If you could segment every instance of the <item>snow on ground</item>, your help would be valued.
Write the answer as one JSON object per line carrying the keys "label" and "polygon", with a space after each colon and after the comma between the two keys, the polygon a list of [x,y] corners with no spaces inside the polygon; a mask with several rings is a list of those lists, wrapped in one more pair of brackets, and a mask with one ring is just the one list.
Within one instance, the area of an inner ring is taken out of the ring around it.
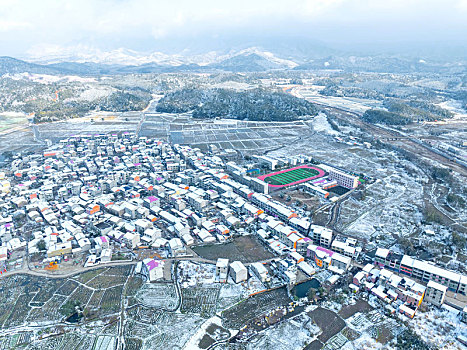
{"label": "snow on ground", "polygon": [[238,284],[234,284],[232,280],[229,277],[229,283],[222,285],[220,289],[218,300],[218,310],[225,309],[230,307],[235,304],[239,302],[243,299],[248,297],[249,293],[246,285]]}
{"label": "snow on ground", "polygon": [[208,327],[212,324],[218,325],[218,326],[222,327],[222,320],[221,318],[217,316],[213,316],[205,321],[199,328],[195,334],[189,339],[183,348],[185,350],[196,350],[200,349],[198,345],[201,340],[205,334]]}
{"label": "snow on ground", "polygon": [[231,298],[236,297],[243,294],[245,292],[245,288],[240,284],[232,284],[228,283],[230,284],[223,284],[220,291],[219,296],[219,298]]}
{"label": "snow on ground", "polygon": [[159,284],[147,283],[138,291],[136,297],[140,302],[146,306],[150,307],[161,308],[165,308],[172,309],[177,305],[178,297],[176,293],[175,286],[170,283],[161,283]]}
{"label": "snow on ground", "polygon": [[341,214],[339,224],[342,231],[349,233],[369,237],[376,233],[383,235],[387,235],[393,233],[398,233],[403,236],[409,235],[418,229],[421,219],[421,215],[418,208],[422,206],[423,190],[422,184],[414,177],[403,172],[394,172],[394,173],[381,179],[381,181],[373,186],[367,189],[367,198],[363,201],[351,199],[347,200],[341,208]]}
{"label": "snow on ground", "polygon": [[326,308],[335,312],[338,313],[341,309],[343,305],[340,303],[335,302],[330,300],[327,300],[322,303],[322,307]]}
{"label": "snow on ground", "polygon": [[329,123],[325,114],[323,113],[319,113],[313,120],[312,122],[313,128],[316,132],[319,132],[334,136],[340,135],[338,131],[332,129],[330,124]]}
{"label": "snow on ground", "polygon": [[434,345],[437,349],[448,350],[459,349],[459,344],[456,338],[459,335],[467,336],[467,325],[461,322],[458,316],[459,311],[445,305],[441,309],[433,308],[427,312],[418,312],[414,318],[409,324],[412,329],[426,342]]}
{"label": "snow on ground", "polygon": [[89,87],[89,88],[82,92],[76,99],[76,100],[83,101],[92,101],[109,96],[111,94],[112,90],[108,88],[103,88]]}
{"label": "snow on ground", "polygon": [[346,320],[349,327],[350,328],[360,332],[365,330],[373,325],[373,322],[368,319],[365,314],[361,313],[362,312],[357,312],[348,319]]}
{"label": "snow on ground", "polygon": [[147,334],[149,336],[144,339],[143,350],[166,349],[181,349],[197,331],[200,326],[205,322],[205,319],[198,315],[193,314],[171,313],[164,313],[161,317],[157,319],[157,323],[151,325],[152,329],[151,333]]}
{"label": "snow on ground", "polygon": [[91,83],[96,82],[96,78],[88,78],[70,75],[71,76],[64,76],[43,74],[25,73],[18,73],[14,74],[6,74],[2,76],[15,80],[27,80],[43,84],[48,84],[55,83],[60,81],[67,82],[72,82]]}
{"label": "snow on ground", "polygon": [[428,78],[424,78],[424,79],[417,80],[407,84],[407,85],[421,87],[425,88],[442,90],[446,90],[447,86],[447,83],[443,81],[436,79],[436,80]]}
{"label": "snow on ground", "polygon": [[195,263],[187,261],[181,261],[179,265],[179,274],[182,288],[186,288],[192,286],[210,284],[214,283],[215,265],[211,264]]}
{"label": "snow on ground", "polygon": [[26,117],[28,116],[24,113],[20,112],[7,111],[5,112],[1,112],[0,115],[2,117],[12,117],[17,118],[22,117]]}
{"label": "snow on ground", "polygon": [[[89,112],[86,116],[79,118],[74,118],[67,120],[67,123],[80,124],[78,123],[89,122],[92,120],[90,119],[100,118],[111,117],[115,117],[115,112],[105,111],[91,111],[93,112]],[[123,118],[119,119],[123,121]]]}
{"label": "snow on ground", "polygon": [[308,313],[313,311],[318,308],[318,305],[312,304],[311,305],[307,305],[305,308],[305,312]]}
{"label": "snow on ground", "polygon": [[462,104],[458,101],[453,100],[449,100],[438,104],[436,105],[447,110],[455,114],[453,119],[467,119],[467,112],[466,110],[462,108]]}
{"label": "snow on ground", "polygon": [[381,101],[377,100],[356,98],[352,97],[347,97],[325,96],[319,94],[319,90],[323,87],[319,86],[308,86],[304,89],[298,89],[293,92],[298,96],[302,97],[308,100],[308,101],[332,106],[332,107],[341,108],[353,111],[362,113],[371,108],[383,108]]}
{"label": "snow on ground", "polygon": [[263,284],[261,282],[257,277],[253,275],[254,276],[250,276],[246,285],[245,285],[247,290],[246,291],[247,294],[252,294],[261,291],[263,291],[265,288]]}
{"label": "snow on ground", "polygon": [[363,349],[367,350],[380,349],[391,349],[393,348],[386,345],[386,346],[378,342],[368,334],[363,332],[362,336],[352,342],[348,342],[344,348],[342,349],[353,349],[357,350]]}
{"label": "snow on ground", "polygon": [[116,338],[113,336],[106,335],[102,335],[97,338],[97,340],[94,349],[99,350],[110,350],[115,348],[115,342]]}
{"label": "snow on ground", "polygon": [[72,76],[62,76],[64,77],[61,77],[69,82],[75,82],[88,83],[92,83],[96,82],[96,80],[95,78],[85,77],[74,76],[70,75]]}
{"label": "snow on ground", "polygon": [[226,82],[218,83],[212,86],[213,88],[228,89],[232,89],[240,91],[250,89],[255,87],[251,85],[250,84],[232,81],[224,81]]}
{"label": "snow on ground", "polygon": [[246,348],[249,350],[261,350],[265,349],[286,350],[301,350],[308,344],[312,342],[321,331],[318,326],[312,322],[310,317],[305,314],[301,314],[300,316],[289,319],[265,330],[254,337],[249,341]]}

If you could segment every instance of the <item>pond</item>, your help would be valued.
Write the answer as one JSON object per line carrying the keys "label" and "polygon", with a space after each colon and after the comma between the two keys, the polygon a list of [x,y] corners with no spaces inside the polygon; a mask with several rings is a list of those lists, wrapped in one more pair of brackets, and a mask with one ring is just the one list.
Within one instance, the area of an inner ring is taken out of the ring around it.
{"label": "pond", "polygon": [[67,322],[74,323],[78,323],[80,321],[81,317],[81,315],[80,315],[76,312],[70,316],[66,319]]}
{"label": "pond", "polygon": [[306,297],[310,288],[317,289],[321,286],[320,282],[316,279],[314,278],[312,279],[307,281],[299,284],[294,287],[293,290],[293,294],[300,298]]}

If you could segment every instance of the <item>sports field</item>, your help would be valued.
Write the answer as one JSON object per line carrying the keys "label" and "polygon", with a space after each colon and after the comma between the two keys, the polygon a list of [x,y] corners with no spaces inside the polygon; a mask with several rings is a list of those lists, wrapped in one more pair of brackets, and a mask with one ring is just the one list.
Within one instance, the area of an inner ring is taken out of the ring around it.
{"label": "sports field", "polygon": [[303,165],[298,167],[292,168],[269,174],[264,175],[259,177],[258,178],[268,183],[272,187],[282,187],[289,186],[312,180],[321,177],[325,175],[325,172],[320,168]]}

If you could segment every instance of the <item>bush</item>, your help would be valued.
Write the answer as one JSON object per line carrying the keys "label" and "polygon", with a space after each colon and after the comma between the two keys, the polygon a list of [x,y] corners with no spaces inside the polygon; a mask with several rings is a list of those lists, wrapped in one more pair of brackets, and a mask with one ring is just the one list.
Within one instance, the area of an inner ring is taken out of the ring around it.
{"label": "bush", "polygon": [[316,290],[314,288],[310,288],[308,292],[308,293],[307,297],[309,302],[314,302],[316,298]]}
{"label": "bush", "polygon": [[76,311],[76,307],[79,307],[81,304],[81,302],[77,300],[68,300],[67,302],[60,307],[59,312],[66,317],[68,317],[75,313]]}
{"label": "bush", "polygon": [[37,244],[38,245],[36,245],[39,250],[40,251],[44,251],[46,248],[46,244],[44,240],[40,240]]}
{"label": "bush", "polygon": [[443,224],[443,218],[442,216],[436,208],[432,207],[429,207],[425,209],[424,216],[425,221],[429,223],[434,223]]}
{"label": "bush", "polygon": [[449,193],[446,199],[449,204],[454,206],[458,206],[461,208],[465,208],[465,200],[460,196],[455,194]]}
{"label": "bush", "polygon": [[408,329],[403,332],[397,337],[396,349],[404,350],[408,349],[415,350],[432,350],[432,347],[427,344],[416,334],[412,330]]}
{"label": "bush", "polygon": [[452,239],[453,245],[455,245],[459,250],[463,250],[465,249],[467,244],[467,240],[464,235],[461,234],[457,232],[453,232],[451,237]]}
{"label": "bush", "polygon": [[371,109],[366,111],[362,117],[362,119],[370,123],[378,123],[392,125],[405,125],[409,124],[412,120],[411,119],[392,112],[388,112],[384,110],[375,109]]}
{"label": "bush", "polygon": [[449,182],[452,180],[451,177],[450,170],[445,168],[435,167],[433,167],[431,174],[434,179],[443,180],[441,181]]}

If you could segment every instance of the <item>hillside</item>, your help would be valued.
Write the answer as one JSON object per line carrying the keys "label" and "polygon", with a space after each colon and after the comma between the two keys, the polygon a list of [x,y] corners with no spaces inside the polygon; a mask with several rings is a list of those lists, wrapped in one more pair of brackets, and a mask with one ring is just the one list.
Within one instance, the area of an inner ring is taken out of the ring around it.
{"label": "hillside", "polygon": [[26,62],[21,60],[10,57],[4,56],[0,56],[0,76],[6,74],[26,73],[45,74],[57,74],[61,72],[61,71],[52,67]]}
{"label": "hillside", "polygon": [[187,88],[167,94],[159,103],[156,109],[161,112],[178,113],[182,113],[192,111],[193,118],[208,118],[225,117],[261,121],[286,121],[295,120],[301,117],[309,115],[315,115],[317,112],[315,107],[311,103],[282,92],[262,89],[256,89],[245,91],[237,91],[225,89],[200,89]]}

